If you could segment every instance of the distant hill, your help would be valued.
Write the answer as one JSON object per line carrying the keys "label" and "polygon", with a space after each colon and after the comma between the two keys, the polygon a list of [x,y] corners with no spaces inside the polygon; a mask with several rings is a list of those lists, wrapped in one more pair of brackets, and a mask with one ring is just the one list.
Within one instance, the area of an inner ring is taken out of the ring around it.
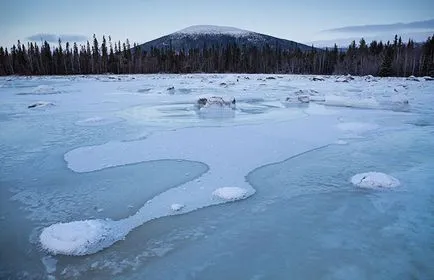
{"label": "distant hill", "polygon": [[148,51],[152,48],[164,48],[172,46],[172,50],[179,51],[182,49],[187,50],[197,48],[202,49],[205,45],[206,47],[234,44],[242,46],[245,45],[248,47],[256,47],[261,48],[268,44],[273,50],[276,46],[284,50],[292,50],[298,48],[303,51],[310,50],[311,47],[300,43],[250,31],[240,29],[232,27],[204,25],[200,25],[196,26],[192,26],[176,32],[145,43],[139,46],[144,51]]}

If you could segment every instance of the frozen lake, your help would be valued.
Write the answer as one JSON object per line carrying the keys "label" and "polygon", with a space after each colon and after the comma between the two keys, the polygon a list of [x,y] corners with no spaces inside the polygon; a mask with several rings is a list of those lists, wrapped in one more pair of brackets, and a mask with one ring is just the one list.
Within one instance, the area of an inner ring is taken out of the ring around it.
{"label": "frozen lake", "polygon": [[[315,82],[311,76],[274,75],[199,75],[75,76],[67,77],[0,77],[0,279],[434,279],[434,82],[408,80],[404,78],[342,77],[330,76]],[[198,98],[222,97],[226,103],[196,106]],[[234,97],[237,105],[228,106]]]}

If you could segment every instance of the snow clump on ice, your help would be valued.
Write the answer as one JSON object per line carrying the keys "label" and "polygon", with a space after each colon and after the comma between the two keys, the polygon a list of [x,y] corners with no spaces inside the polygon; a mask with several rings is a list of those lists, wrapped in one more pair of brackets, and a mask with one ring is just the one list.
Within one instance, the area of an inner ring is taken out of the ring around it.
{"label": "snow clump on ice", "polygon": [[171,205],[171,209],[173,212],[177,212],[181,210],[186,206],[182,204],[173,204]]}
{"label": "snow clump on ice", "polygon": [[362,173],[354,175],[351,179],[351,183],[355,185],[356,186],[363,188],[393,188],[399,186],[400,184],[399,180],[387,174],[379,172],[369,172],[365,173]]}

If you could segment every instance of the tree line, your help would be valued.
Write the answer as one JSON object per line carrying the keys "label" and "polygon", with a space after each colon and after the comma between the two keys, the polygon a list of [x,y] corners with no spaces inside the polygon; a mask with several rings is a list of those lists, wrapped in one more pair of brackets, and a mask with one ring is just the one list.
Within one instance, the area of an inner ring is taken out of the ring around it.
{"label": "tree line", "polygon": [[104,74],[108,73],[119,74],[154,73],[279,73],[302,74],[339,74],[389,76],[407,76],[412,75],[419,76],[434,75],[434,36],[430,37],[423,43],[416,43],[411,40],[404,42],[396,35],[393,42],[372,41],[369,45],[363,38],[356,44],[354,40],[346,50],[339,50],[336,45],[330,49],[318,49],[313,47],[306,52],[299,49],[283,49],[277,45],[266,45],[262,48],[236,44],[207,46],[186,50],[174,50],[170,45],[164,48],[152,48],[148,51],[143,51],[138,43],[131,46],[128,39],[124,42],[112,42],[111,38],[103,36],[100,44],[94,34],[92,44],[88,41],[82,45],[58,42],[54,47],[46,41],[39,45],[33,42],[27,43],[27,47],[19,41],[9,49],[0,47],[0,75],[64,75],[87,74]]}

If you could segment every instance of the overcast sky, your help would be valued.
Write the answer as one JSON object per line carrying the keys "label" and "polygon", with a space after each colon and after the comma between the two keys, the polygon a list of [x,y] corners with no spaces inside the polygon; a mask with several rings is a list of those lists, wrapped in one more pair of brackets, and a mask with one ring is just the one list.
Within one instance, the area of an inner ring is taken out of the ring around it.
{"label": "overcast sky", "polygon": [[324,1],[304,0],[300,1],[282,0],[257,1],[253,0],[183,0],[74,0],[0,0],[0,45],[9,47],[19,39],[23,42],[40,38],[42,33],[47,41],[63,35],[64,40],[79,41],[91,38],[94,33],[99,37],[109,35],[116,40],[123,40],[129,38],[131,42],[142,43],[187,27],[193,25],[218,25],[231,26],[305,43],[354,37],[383,36],[371,28],[340,29],[348,26],[371,25],[379,25],[382,32],[395,33],[401,32],[398,24],[384,32],[384,25],[425,21],[417,28],[401,25],[402,32],[434,32],[434,0],[364,0],[358,1],[344,0]]}

